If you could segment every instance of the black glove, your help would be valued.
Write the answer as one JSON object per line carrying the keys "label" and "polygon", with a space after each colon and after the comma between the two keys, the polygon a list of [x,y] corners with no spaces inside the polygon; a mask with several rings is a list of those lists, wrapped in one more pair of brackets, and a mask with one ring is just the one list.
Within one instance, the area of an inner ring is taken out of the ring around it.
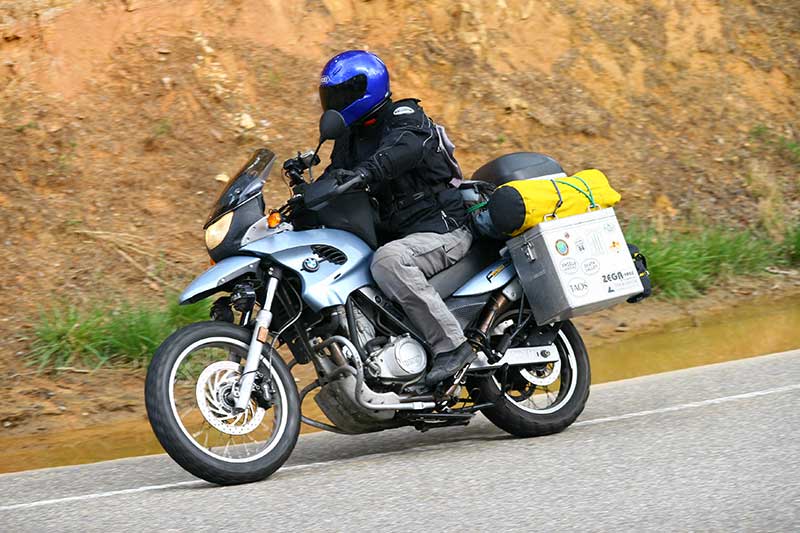
{"label": "black glove", "polygon": [[326,173],[325,178],[334,180],[340,185],[345,183],[349,181],[355,177],[355,173],[353,171],[345,169],[340,169],[332,169]]}

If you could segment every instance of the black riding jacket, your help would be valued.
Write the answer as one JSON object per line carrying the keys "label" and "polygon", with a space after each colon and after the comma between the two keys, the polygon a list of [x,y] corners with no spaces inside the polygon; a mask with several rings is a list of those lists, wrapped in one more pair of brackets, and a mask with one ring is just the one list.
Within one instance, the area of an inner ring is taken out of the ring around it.
{"label": "black riding jacket", "polygon": [[426,115],[416,99],[405,99],[389,103],[362,124],[352,126],[347,134],[335,141],[329,169],[362,170],[368,177],[371,192],[379,206],[380,228],[389,240],[419,232],[447,233],[463,225],[467,217],[460,192],[448,184],[453,176],[445,155],[440,152],[438,135],[433,121]]}

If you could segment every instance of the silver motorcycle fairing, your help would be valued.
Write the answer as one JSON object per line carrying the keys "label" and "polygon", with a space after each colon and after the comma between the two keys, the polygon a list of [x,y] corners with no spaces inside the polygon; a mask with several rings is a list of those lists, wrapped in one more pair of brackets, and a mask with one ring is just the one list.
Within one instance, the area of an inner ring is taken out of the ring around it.
{"label": "silver motorcycle fairing", "polygon": [[[252,242],[239,249],[243,252],[261,257],[268,257],[280,264],[298,273],[302,283],[302,299],[316,312],[326,307],[345,304],[350,293],[359,288],[374,283],[369,269],[373,252],[361,239],[346,231],[324,228],[299,231],[284,231]],[[336,264],[312,251],[312,246],[323,246],[335,248],[345,255],[343,264]]]}
{"label": "silver motorcycle fairing", "polygon": [[474,296],[489,293],[508,284],[517,274],[510,257],[505,256],[490,265],[474,276],[457,290],[452,296],[455,297]]}
{"label": "silver motorcycle fairing", "polygon": [[207,270],[193,281],[189,285],[179,297],[179,303],[184,304],[196,302],[216,292],[220,286],[231,280],[249,272],[256,272],[261,259],[257,257],[247,256],[231,256],[222,260]]}

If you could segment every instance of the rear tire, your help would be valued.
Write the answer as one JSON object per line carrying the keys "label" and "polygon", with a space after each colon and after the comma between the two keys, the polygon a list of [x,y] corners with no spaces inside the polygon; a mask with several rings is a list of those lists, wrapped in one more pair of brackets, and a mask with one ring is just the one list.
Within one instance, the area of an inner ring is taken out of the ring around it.
{"label": "rear tire", "polygon": [[[265,454],[251,459],[231,459],[217,458],[202,450],[201,446],[191,438],[183,423],[176,418],[177,410],[173,408],[174,396],[173,389],[174,367],[181,364],[179,358],[186,357],[192,347],[212,339],[218,344],[234,345],[245,350],[251,339],[251,331],[228,323],[211,321],[193,324],[176,331],[158,348],[148,369],[145,387],[145,398],[148,417],[153,430],[160,443],[173,460],[190,473],[209,482],[221,485],[232,485],[262,480],[278,469],[289,457],[297,441],[300,427],[300,407],[296,384],[287,366],[273,349],[271,360],[273,383],[281,404],[280,416],[286,419],[279,424],[280,432]],[[262,356],[268,358],[270,348],[265,346]]]}
{"label": "rear tire", "polygon": [[476,384],[484,401],[496,401],[495,405],[482,410],[483,414],[500,429],[519,437],[533,437],[553,434],[562,431],[574,422],[582,412],[588,399],[591,379],[588,354],[584,344],[575,326],[567,320],[561,327],[561,332],[556,341],[562,361],[568,360],[569,350],[574,356],[574,375],[570,378],[575,380],[575,386],[568,398],[552,412],[534,412],[530,409],[525,409],[506,394],[502,395],[496,379],[492,377],[480,379]]}

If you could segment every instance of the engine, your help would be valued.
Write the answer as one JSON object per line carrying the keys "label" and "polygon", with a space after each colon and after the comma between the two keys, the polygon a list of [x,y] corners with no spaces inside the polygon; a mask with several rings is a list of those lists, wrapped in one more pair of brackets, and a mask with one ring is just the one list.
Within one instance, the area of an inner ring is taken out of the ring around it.
{"label": "engine", "polygon": [[422,345],[408,334],[404,334],[397,337],[390,337],[386,343],[369,354],[365,366],[370,375],[374,378],[387,383],[401,383],[410,381],[423,373],[426,367],[427,361],[426,351]]}
{"label": "engine", "polygon": [[[339,324],[347,333],[352,341],[357,341],[364,351],[363,365],[365,381],[359,394],[372,404],[395,404],[401,401],[402,386],[413,382],[424,374],[427,364],[427,353],[423,345],[408,334],[394,335],[392,329],[381,323],[380,318],[369,306],[366,310],[356,306],[352,306],[354,323],[348,324],[343,308],[337,312]],[[396,427],[404,423],[393,410],[374,410],[363,407],[356,398],[357,379],[354,375],[346,374],[339,379],[335,379],[323,384],[319,392],[314,398],[321,410],[338,428],[349,433],[363,433]],[[355,355],[344,347],[344,355],[349,358]],[[335,364],[331,359],[322,358],[330,365]]]}
{"label": "engine", "polygon": [[379,337],[374,321],[375,316],[370,316],[358,307],[354,307],[355,321],[355,334],[361,346],[365,347],[367,354],[364,364],[366,377],[387,384],[406,383],[418,377],[425,371],[427,363],[427,355],[424,347],[407,333],[397,336]]}

